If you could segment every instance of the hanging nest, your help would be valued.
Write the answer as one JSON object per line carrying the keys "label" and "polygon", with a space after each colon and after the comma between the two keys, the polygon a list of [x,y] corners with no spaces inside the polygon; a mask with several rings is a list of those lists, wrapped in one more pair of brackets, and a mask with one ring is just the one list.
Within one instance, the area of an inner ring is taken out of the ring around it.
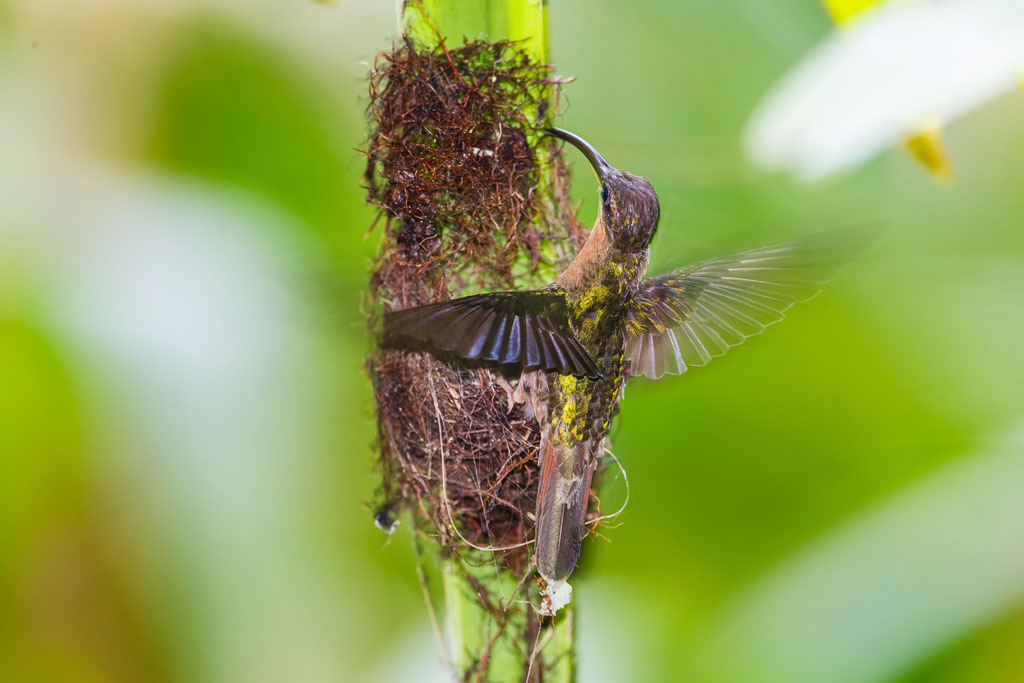
{"label": "hanging nest", "polygon": [[[485,290],[531,287],[547,282],[574,254],[584,235],[569,204],[567,171],[559,149],[540,129],[555,87],[547,66],[536,64],[512,42],[474,42],[455,49],[420,50],[408,42],[378,59],[370,81],[371,138],[368,145],[366,179],[369,201],[382,209],[385,237],[372,273],[370,291],[371,329],[378,330],[380,313]],[[528,564],[538,477],[539,427],[518,405],[510,406],[507,389],[491,371],[458,369],[421,354],[377,350],[368,360],[378,411],[382,504],[387,508],[412,510],[419,530],[432,536],[449,554],[465,556],[470,545],[503,549],[487,556],[486,562],[521,573]]]}

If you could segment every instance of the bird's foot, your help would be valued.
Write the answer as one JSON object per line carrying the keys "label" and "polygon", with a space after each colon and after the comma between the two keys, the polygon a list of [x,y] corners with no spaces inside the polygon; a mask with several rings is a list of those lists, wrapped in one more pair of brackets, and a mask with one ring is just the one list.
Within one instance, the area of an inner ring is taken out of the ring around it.
{"label": "bird's foot", "polygon": [[522,403],[525,399],[520,387],[513,387],[510,382],[501,377],[497,377],[495,383],[505,391],[507,399],[507,408],[506,413],[510,414],[517,403]]}

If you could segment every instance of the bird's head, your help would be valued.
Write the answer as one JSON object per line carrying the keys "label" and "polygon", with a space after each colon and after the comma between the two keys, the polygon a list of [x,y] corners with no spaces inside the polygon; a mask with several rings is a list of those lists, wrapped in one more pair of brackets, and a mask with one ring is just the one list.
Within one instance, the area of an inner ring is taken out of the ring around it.
{"label": "bird's head", "polygon": [[547,130],[552,135],[572,144],[584,154],[594,169],[600,183],[601,213],[602,221],[615,247],[625,252],[635,253],[647,249],[656,231],[660,215],[659,201],[650,181],[646,178],[621,171],[611,166],[591,144],[578,136],[563,129],[553,128]]}

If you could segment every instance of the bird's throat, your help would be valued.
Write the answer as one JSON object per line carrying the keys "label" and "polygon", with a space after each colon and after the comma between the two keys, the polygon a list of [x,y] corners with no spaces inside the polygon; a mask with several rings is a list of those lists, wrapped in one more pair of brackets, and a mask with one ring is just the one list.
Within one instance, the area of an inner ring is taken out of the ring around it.
{"label": "bird's throat", "polygon": [[586,289],[601,279],[601,272],[603,264],[611,258],[614,249],[602,216],[599,215],[583,246],[575,258],[556,280],[556,285],[569,291]]}

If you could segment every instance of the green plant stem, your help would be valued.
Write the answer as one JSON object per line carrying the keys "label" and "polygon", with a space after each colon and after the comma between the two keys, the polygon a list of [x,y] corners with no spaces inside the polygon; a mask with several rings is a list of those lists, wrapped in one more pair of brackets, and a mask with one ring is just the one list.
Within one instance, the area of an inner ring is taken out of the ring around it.
{"label": "green plant stem", "polygon": [[431,47],[438,45],[438,34],[450,45],[478,39],[490,41],[505,40],[516,41],[538,64],[546,64],[548,55],[547,0],[414,0],[406,3],[403,16],[403,23],[407,35],[420,45]]}
{"label": "green plant stem", "polygon": [[[571,683],[575,678],[574,638],[575,624],[572,606],[567,607],[554,619],[543,619],[529,607],[513,605],[527,615],[513,630],[507,621],[495,620],[493,609],[508,607],[507,601],[523,594],[518,577],[485,563],[473,568],[456,557],[440,560],[440,567],[447,648],[446,659],[452,665],[457,680],[478,681],[544,681],[548,683]],[[547,7],[545,0],[411,0],[404,5],[402,20],[405,32],[420,49],[433,49],[442,44],[447,48],[456,47],[465,41],[482,40],[493,42],[504,40],[514,41],[539,64],[546,64],[548,57]],[[552,184],[551,168],[545,162],[539,189],[550,197]],[[485,587],[490,597],[481,596],[481,586]],[[553,211],[553,202],[548,201],[547,208]],[[529,112],[535,118],[540,112]]]}

